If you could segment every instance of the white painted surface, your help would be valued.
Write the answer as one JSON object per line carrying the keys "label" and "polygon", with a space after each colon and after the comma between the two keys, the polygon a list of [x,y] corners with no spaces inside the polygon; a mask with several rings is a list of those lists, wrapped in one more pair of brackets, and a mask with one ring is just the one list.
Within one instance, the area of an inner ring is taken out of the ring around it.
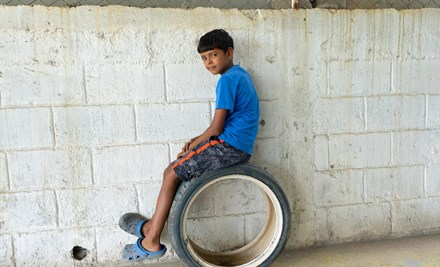
{"label": "white painted surface", "polygon": [[[69,250],[80,244],[91,251],[85,262],[100,264],[118,263],[122,244],[135,241],[116,227],[119,216],[126,212],[152,214],[163,170],[170,160],[174,159],[184,141],[205,129],[210,123],[216,78],[204,70],[195,46],[198,38],[206,31],[221,27],[230,31],[236,43],[235,60],[248,70],[254,78],[261,102],[261,126],[252,161],[265,168],[277,178],[287,194],[292,208],[292,232],[287,246],[295,247],[389,238],[417,234],[440,232],[440,104],[440,27],[440,11],[433,9],[398,12],[394,10],[357,11],[293,10],[253,10],[247,11],[208,9],[182,10],[84,6],[75,8],[17,7],[2,6],[0,14],[0,266],[74,266]],[[261,210],[252,208],[239,194],[232,196],[217,193],[197,205],[195,220],[213,221],[219,210],[227,211],[228,219],[219,224],[226,230],[233,224],[243,230],[242,235],[236,229],[221,239],[227,245],[241,244],[255,233],[254,227],[260,224]],[[244,209],[245,217],[233,213],[235,203],[247,203]],[[202,241],[212,233],[201,233],[199,237]],[[172,251],[164,260],[173,259]]]}

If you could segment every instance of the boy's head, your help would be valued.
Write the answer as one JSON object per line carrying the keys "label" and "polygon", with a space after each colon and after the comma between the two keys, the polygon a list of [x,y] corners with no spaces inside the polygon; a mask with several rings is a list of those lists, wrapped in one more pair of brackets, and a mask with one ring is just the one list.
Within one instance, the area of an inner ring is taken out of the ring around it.
{"label": "boy's head", "polygon": [[231,36],[225,31],[221,29],[217,29],[207,33],[201,37],[197,48],[206,69],[215,75],[218,74],[222,75],[233,66],[233,54],[234,49],[233,40]]}
{"label": "boy's head", "polygon": [[222,29],[216,29],[207,33],[200,38],[199,43],[197,49],[199,53],[202,53],[211,50],[215,49],[215,48],[223,50],[225,53],[230,48],[234,49],[234,45],[232,37],[225,31]]}

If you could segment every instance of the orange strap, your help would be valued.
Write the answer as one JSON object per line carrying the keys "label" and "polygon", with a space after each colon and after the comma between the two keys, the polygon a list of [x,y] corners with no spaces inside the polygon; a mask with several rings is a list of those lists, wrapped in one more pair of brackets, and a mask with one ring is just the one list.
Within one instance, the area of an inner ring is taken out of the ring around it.
{"label": "orange strap", "polygon": [[175,163],[172,167],[173,169],[182,164],[188,160],[193,156],[200,153],[209,147],[214,146],[218,144],[222,144],[225,142],[222,140],[213,140],[211,141],[210,141],[196,150],[197,151],[192,151],[179,161]]}

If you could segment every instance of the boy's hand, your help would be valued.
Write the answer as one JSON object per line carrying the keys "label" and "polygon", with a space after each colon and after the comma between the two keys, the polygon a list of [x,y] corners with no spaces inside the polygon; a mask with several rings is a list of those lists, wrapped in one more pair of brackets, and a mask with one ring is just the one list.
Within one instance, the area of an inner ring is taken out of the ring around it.
{"label": "boy's hand", "polygon": [[177,155],[177,159],[181,158],[182,157],[187,154],[190,150],[190,146],[194,141],[197,137],[191,139],[187,142],[186,142],[182,149],[182,151]]}
{"label": "boy's hand", "polygon": [[188,152],[190,149],[191,142],[192,144],[196,138],[193,138],[191,139],[187,142],[185,144],[183,148],[182,147],[182,152],[178,154],[180,155],[180,154]]}
{"label": "boy's hand", "polygon": [[177,155],[177,159],[178,159],[185,156],[187,154],[188,154],[189,151],[185,152],[181,152]]}

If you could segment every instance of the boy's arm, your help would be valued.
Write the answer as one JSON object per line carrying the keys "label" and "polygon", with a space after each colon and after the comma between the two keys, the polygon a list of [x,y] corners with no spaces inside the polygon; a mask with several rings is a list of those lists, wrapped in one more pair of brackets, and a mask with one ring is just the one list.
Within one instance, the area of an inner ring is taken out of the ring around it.
{"label": "boy's arm", "polygon": [[181,153],[179,153],[178,158],[182,156],[192,149],[193,148],[202,142],[207,140],[212,136],[216,136],[220,135],[223,131],[224,125],[226,118],[228,110],[224,109],[216,109],[213,119],[209,127],[199,136],[192,139],[187,142],[183,148]]}

